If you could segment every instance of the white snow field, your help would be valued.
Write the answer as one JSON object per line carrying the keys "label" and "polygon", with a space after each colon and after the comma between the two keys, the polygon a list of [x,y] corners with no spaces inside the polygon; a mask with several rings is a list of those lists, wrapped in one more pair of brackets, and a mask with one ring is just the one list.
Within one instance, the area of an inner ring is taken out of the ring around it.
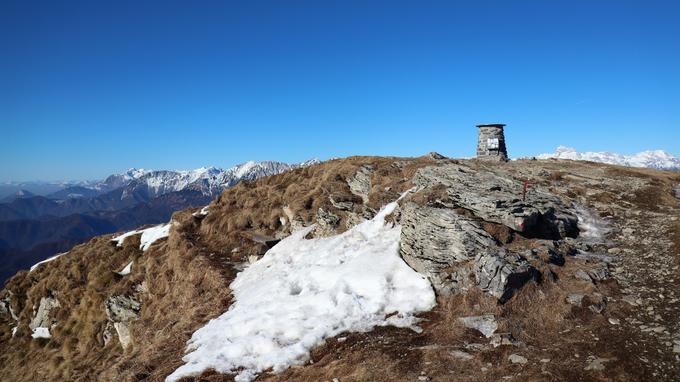
{"label": "white snow field", "polygon": [[158,240],[169,236],[169,231],[174,222],[170,222],[170,223],[158,225],[156,226],[141,230],[137,230],[131,231],[113,238],[111,240],[117,243],[118,246],[123,246],[124,241],[128,237],[133,236],[141,233],[142,235],[140,241],[140,249],[146,251],[154,242]]}
{"label": "white snow field", "polygon": [[310,350],[328,338],[344,332],[366,332],[377,326],[393,325],[418,330],[416,313],[430,310],[435,304],[435,295],[428,280],[410,268],[401,258],[398,251],[401,227],[385,223],[385,217],[393,212],[398,203],[394,202],[384,207],[373,219],[362,223],[339,235],[325,238],[304,239],[313,227],[303,229],[286,238],[266,253],[264,257],[238,274],[231,286],[235,299],[228,311],[195,332],[188,344],[188,354],[182,359],[187,363],[167,377],[166,381],[171,382],[183,377],[197,375],[210,368],[222,373],[236,373],[236,382],[251,381],[259,373],[269,370],[280,372],[292,365],[303,363],[308,360]]}

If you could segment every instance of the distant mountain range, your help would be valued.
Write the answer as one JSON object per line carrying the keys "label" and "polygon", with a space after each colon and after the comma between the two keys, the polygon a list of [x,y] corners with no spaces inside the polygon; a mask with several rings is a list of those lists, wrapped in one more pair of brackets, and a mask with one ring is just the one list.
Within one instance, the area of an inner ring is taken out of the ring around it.
{"label": "distant mountain range", "polygon": [[[136,228],[146,224],[155,224],[167,221],[174,211],[206,205],[224,190],[243,180],[252,180],[319,163],[318,159],[295,164],[289,164],[270,161],[248,162],[225,170],[213,167],[205,167],[188,171],[181,171],[130,169],[120,174],[111,175],[101,181],[43,184],[37,192],[50,191],[41,196],[29,190],[20,189],[0,199],[0,282],[17,271],[61,251],[66,251],[74,245],[98,235]],[[27,184],[35,189],[39,182]]]}
{"label": "distant mountain range", "polygon": [[641,167],[665,170],[680,170],[680,158],[661,150],[646,151],[631,155],[625,155],[608,152],[579,152],[572,148],[559,146],[555,153],[538,155],[537,159],[546,159],[550,158],[588,161],[632,167]]}

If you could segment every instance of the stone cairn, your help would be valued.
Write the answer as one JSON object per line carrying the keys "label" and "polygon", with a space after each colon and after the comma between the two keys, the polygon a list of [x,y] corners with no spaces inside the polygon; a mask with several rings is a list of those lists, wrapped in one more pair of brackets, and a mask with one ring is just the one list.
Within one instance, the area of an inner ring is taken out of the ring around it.
{"label": "stone cairn", "polygon": [[477,126],[479,130],[478,135],[477,158],[482,159],[505,161],[508,159],[504,133],[505,124],[482,124]]}

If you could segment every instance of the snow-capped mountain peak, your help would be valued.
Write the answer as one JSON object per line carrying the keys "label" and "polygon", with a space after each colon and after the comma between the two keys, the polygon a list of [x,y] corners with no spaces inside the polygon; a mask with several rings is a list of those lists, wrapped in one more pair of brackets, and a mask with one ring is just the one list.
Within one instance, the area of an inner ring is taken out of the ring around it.
{"label": "snow-capped mountain peak", "polygon": [[151,172],[147,170],[143,169],[132,168],[129,168],[127,171],[121,174],[120,175],[127,179],[137,179],[143,176],[149,172]]}
{"label": "snow-capped mountain peak", "polygon": [[250,161],[237,165],[226,170],[214,167],[203,167],[192,170],[180,171],[171,171],[167,170],[153,171],[139,170],[129,171],[125,174],[144,174],[129,181],[124,190],[122,198],[137,192],[143,192],[152,197],[159,196],[171,192],[186,190],[200,191],[204,195],[215,197],[225,189],[234,185],[242,180],[254,180],[261,177],[278,174],[286,171],[319,163],[315,158],[298,164],[289,164],[280,162],[268,161],[255,162]]}
{"label": "snow-capped mountain peak", "polygon": [[655,150],[645,151],[632,155],[626,155],[608,152],[579,152],[573,148],[563,146],[559,146],[554,154],[542,154],[537,156],[538,159],[547,159],[552,158],[561,159],[590,161],[608,164],[635,167],[642,167],[666,170],[680,170],[680,158],[662,150]]}

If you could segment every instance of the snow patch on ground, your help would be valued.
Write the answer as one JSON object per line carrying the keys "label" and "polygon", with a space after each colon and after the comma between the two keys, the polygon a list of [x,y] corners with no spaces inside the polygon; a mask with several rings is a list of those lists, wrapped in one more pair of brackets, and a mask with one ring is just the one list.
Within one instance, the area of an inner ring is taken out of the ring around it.
{"label": "snow patch on ground", "polygon": [[132,265],[133,265],[133,261],[132,261],[124,267],[120,272],[116,272],[121,276],[125,276],[129,274],[130,274]]}
{"label": "snow patch on ground", "polygon": [[113,238],[112,237],[112,241],[116,242],[118,246],[122,246],[125,239],[131,236],[137,235],[141,233],[140,245],[140,249],[146,251],[154,242],[158,240],[169,236],[170,229],[173,224],[171,221],[170,223],[158,225],[156,226],[141,230],[137,230],[131,231]]}
{"label": "snow patch on ground", "polygon": [[609,224],[595,213],[588,209],[582,206],[576,206],[575,208],[578,219],[578,227],[580,232],[579,236],[587,241],[596,242],[602,242],[610,229]]}
{"label": "snow patch on ground", "polygon": [[282,240],[259,260],[240,273],[231,285],[235,300],[229,310],[194,333],[188,344],[188,353],[183,359],[186,363],[165,379],[171,382],[183,377],[197,375],[210,368],[222,373],[237,373],[235,381],[249,381],[265,370],[282,371],[292,365],[304,363],[308,359],[310,350],[328,338],[344,332],[366,332],[377,326],[391,325],[419,330],[415,314],[429,310],[435,305],[435,295],[427,279],[410,268],[399,256],[399,243],[401,227],[387,224],[384,219],[398,206],[395,201],[382,209],[374,219],[364,222],[337,236],[308,240],[304,238],[314,227],[305,228]]}
{"label": "snow patch on ground", "polygon": [[198,217],[199,216],[205,216],[207,215],[209,211],[208,210],[209,205],[206,205],[199,211],[192,214],[192,216]]}
{"label": "snow patch on ground", "polygon": [[33,271],[35,269],[39,266],[43,264],[54,260],[67,253],[68,252],[64,253],[61,253],[44,260],[39,262],[32,266],[30,268],[29,272]]}
{"label": "snow patch on ground", "polygon": [[37,328],[33,329],[32,338],[51,338],[51,335],[48,328],[44,327],[35,327]]}

